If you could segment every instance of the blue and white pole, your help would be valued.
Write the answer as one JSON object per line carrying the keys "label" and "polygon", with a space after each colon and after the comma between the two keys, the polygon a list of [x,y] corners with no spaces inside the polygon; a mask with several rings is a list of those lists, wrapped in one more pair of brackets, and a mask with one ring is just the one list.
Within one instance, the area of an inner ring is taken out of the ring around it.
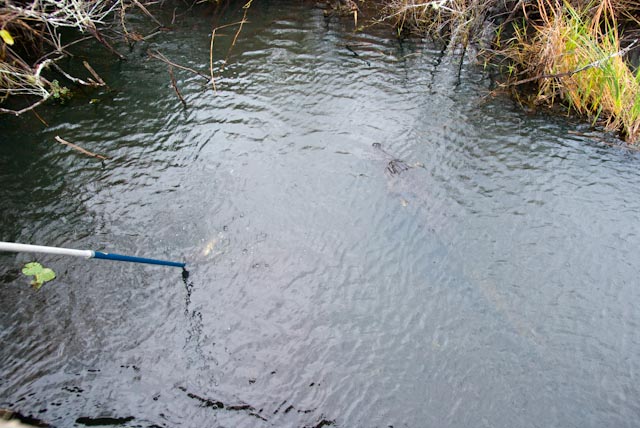
{"label": "blue and white pole", "polygon": [[54,247],[14,243],[0,241],[0,251],[15,252],[20,252],[43,253],[57,255],[64,255],[77,257],[103,259],[110,260],[159,265],[170,266],[185,268],[186,263],[147,258],[123,255],[114,253],[108,253],[90,250],[82,250]]}

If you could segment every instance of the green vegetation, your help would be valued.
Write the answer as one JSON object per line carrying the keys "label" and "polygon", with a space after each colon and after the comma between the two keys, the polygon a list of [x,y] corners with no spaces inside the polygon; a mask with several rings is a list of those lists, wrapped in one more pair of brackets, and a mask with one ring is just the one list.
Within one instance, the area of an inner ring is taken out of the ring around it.
{"label": "green vegetation", "polygon": [[400,32],[412,31],[445,40],[452,46],[478,47],[486,62],[500,69],[503,80],[503,87],[513,89],[516,96],[521,99],[524,93],[535,104],[562,104],[610,130],[619,131],[628,143],[637,144],[640,138],[640,72],[634,70],[625,57],[639,42],[631,38],[640,26],[635,17],[640,9],[640,4],[633,0],[605,0],[596,2],[547,0],[526,1],[468,0],[392,0],[386,19],[392,20]]}
{"label": "green vegetation", "polygon": [[572,109],[601,123],[609,130],[619,130],[628,142],[637,142],[640,135],[640,74],[633,72],[622,56],[637,43],[633,42],[627,48],[621,49],[615,12],[610,3],[603,1],[593,10],[587,9],[579,11],[569,4],[561,6],[545,3],[540,3],[540,9],[548,12],[541,15],[541,25],[536,25],[532,37],[527,37],[525,32],[519,31],[505,52],[520,71],[529,74],[536,79],[538,85],[537,100],[551,103],[559,97]]}
{"label": "green vegetation", "polygon": [[33,281],[32,279],[31,284],[37,291],[45,283],[55,279],[56,275],[52,269],[43,267],[40,263],[36,262],[30,262],[25,265],[22,270],[22,273],[27,276],[34,276]]}

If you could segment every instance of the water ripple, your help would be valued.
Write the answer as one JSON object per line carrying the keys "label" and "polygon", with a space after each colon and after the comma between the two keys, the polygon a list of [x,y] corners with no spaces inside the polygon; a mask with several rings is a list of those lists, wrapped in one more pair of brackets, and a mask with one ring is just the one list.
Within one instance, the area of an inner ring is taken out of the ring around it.
{"label": "water ripple", "polygon": [[[236,45],[229,51],[235,29],[217,32],[214,54],[215,93],[202,78],[174,69],[187,109],[177,100],[165,69],[135,46],[130,61],[115,66],[105,57],[96,62],[113,89],[88,109],[82,96],[61,107],[42,108],[50,127],[34,131],[30,118],[1,118],[0,171],[3,239],[188,261],[190,278],[183,284],[179,270],[42,255],[38,259],[58,272],[58,279],[34,293],[18,270],[32,255],[2,255],[7,267],[0,302],[7,310],[0,313],[1,406],[44,417],[56,426],[72,426],[79,417],[135,417],[124,426],[339,426],[635,426],[639,416],[637,377],[640,346],[637,275],[639,236],[638,154],[600,143],[564,118],[525,113],[505,97],[489,98],[490,83],[471,63],[462,65],[425,40],[396,41],[383,26],[351,33],[352,19],[329,18],[301,2],[255,3]],[[208,74],[211,21],[198,5],[172,33],[157,36],[152,46],[173,60]],[[55,135],[111,158],[103,163],[54,142]],[[387,167],[392,160],[411,166],[400,174],[391,174]],[[235,22],[239,17],[231,8],[213,21]]]}

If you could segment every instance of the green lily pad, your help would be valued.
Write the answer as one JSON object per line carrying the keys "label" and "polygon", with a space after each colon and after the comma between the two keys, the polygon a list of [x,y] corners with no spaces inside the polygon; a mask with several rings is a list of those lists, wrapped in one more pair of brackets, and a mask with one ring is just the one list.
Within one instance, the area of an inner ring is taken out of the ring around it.
{"label": "green lily pad", "polygon": [[54,279],[55,279],[56,275],[52,269],[43,267],[40,263],[36,262],[32,262],[26,264],[22,270],[22,273],[28,276],[34,276],[34,278],[31,282],[31,284],[37,291],[45,283]]}

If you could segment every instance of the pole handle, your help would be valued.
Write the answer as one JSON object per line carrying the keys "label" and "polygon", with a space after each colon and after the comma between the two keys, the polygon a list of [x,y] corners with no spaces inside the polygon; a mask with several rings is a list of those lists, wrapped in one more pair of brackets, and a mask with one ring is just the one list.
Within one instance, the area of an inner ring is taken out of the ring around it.
{"label": "pole handle", "polygon": [[53,247],[7,242],[0,242],[0,251],[17,252],[46,253],[47,254],[62,255],[89,258],[93,257],[93,252],[89,250],[81,250],[65,248]]}

